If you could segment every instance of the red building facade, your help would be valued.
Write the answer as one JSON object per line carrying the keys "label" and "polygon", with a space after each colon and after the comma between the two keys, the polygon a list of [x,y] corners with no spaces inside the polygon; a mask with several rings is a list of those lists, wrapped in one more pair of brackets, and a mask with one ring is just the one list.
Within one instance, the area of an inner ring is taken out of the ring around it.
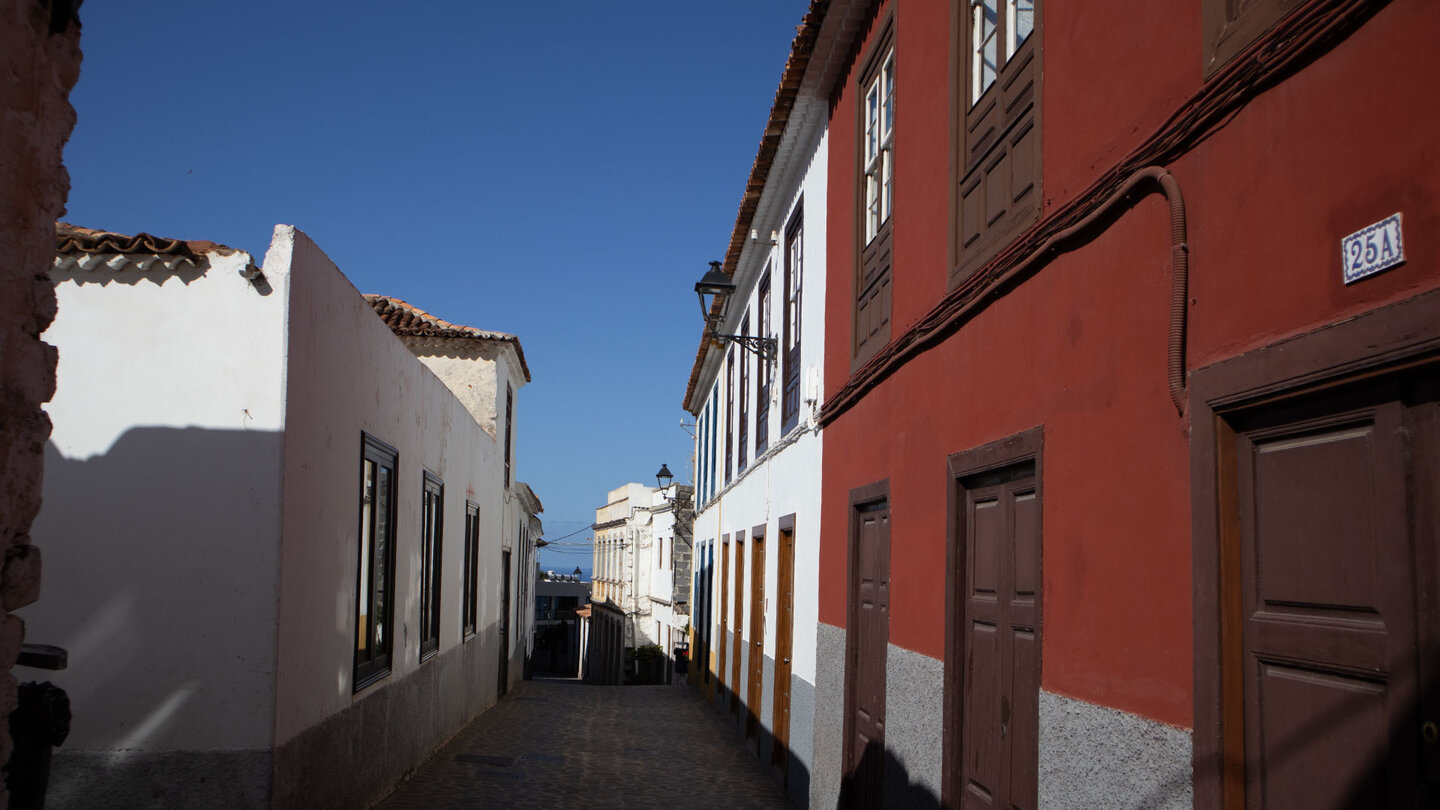
{"label": "red building facade", "polygon": [[[1423,0],[1201,0],[1091,4],[1006,0],[887,0],[876,5],[831,96],[819,662],[845,675],[817,688],[817,728],[812,805],[927,796],[948,806],[1419,806],[1439,763],[1432,739],[1440,610],[1433,588],[1440,521],[1439,280],[1440,156],[1431,78],[1440,72],[1440,6]],[[1347,284],[1345,271],[1398,256],[1403,262]],[[1341,240],[1400,213],[1399,221],[1348,247]],[[831,3],[831,15],[865,4]]]}

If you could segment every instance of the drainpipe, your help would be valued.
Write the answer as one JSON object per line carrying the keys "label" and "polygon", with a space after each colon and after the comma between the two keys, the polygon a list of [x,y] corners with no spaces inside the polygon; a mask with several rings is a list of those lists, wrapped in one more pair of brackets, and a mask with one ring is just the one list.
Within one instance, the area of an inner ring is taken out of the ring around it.
{"label": "drainpipe", "polygon": [[997,287],[1027,269],[1039,259],[1075,236],[1084,232],[1119,205],[1130,201],[1137,188],[1147,183],[1155,183],[1169,202],[1171,231],[1171,290],[1167,366],[1170,398],[1178,413],[1185,414],[1185,351],[1187,324],[1188,268],[1187,219],[1183,197],[1178,182],[1164,167],[1153,166],[1136,171],[1096,209],[1077,223],[1054,234],[1029,258],[1010,270],[997,283]]}

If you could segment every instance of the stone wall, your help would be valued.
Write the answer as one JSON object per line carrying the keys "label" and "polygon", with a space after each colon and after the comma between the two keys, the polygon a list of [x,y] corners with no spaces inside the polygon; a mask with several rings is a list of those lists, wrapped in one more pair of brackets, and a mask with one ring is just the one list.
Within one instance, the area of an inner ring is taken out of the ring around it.
{"label": "stone wall", "polygon": [[[40,405],[53,395],[57,353],[38,338],[55,314],[55,297],[47,275],[55,250],[55,222],[63,213],[70,180],[62,164],[62,152],[76,119],[67,95],[80,74],[79,24],[70,18],[68,0],[51,0],[67,9],[55,15],[46,3],[31,1],[0,4],[0,555],[0,714],[8,715],[16,701],[16,681],[11,672],[24,636],[23,622],[9,613],[35,600],[39,593],[40,556],[28,533],[39,509],[44,447],[51,426]],[[11,747],[8,734],[0,724],[0,763],[8,759]]]}

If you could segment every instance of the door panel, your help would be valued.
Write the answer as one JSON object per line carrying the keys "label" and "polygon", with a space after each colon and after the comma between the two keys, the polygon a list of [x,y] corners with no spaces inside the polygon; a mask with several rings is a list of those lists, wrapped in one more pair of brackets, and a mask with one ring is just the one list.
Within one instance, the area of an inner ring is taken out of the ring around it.
{"label": "door panel", "polygon": [[732,628],[731,679],[732,687],[730,709],[731,715],[738,717],[744,688],[742,677],[742,656],[743,644],[742,631],[744,615],[742,597],[745,582],[744,561],[744,532],[734,534],[734,581],[731,593]]}
{"label": "door panel", "polygon": [[1034,808],[1038,802],[1038,750],[1040,505],[1033,461],[1029,461],[969,479],[960,485],[964,491],[965,576],[963,638],[963,682],[961,728],[961,808]]}
{"label": "door panel", "polygon": [[749,663],[746,726],[746,736],[758,744],[763,683],[765,600],[764,578],[765,570],[765,548],[764,535],[752,531],[750,576],[751,580],[750,594],[749,651]]}
{"label": "door panel", "polygon": [[1324,399],[1275,409],[1242,418],[1236,438],[1242,626],[1246,807],[1254,808],[1411,807],[1418,765],[1415,558],[1408,518],[1404,409],[1393,386],[1381,385],[1343,395],[1343,401],[1364,403],[1340,413],[1323,413]]}
{"label": "door panel", "polygon": [[792,664],[794,593],[794,528],[780,529],[777,551],[776,643],[772,705],[773,709],[773,740],[771,764],[780,768],[782,773],[781,784],[786,784],[786,771],[788,767],[788,757]]}
{"label": "door panel", "polygon": [[732,699],[733,682],[726,678],[727,653],[729,646],[729,605],[727,599],[729,592],[730,548],[729,534],[722,536],[718,603],[719,617],[717,640],[717,661],[716,674],[719,688],[726,699]]}
{"label": "door panel", "polygon": [[888,636],[889,562],[889,501],[883,500],[856,506],[855,517],[854,569],[851,594],[850,631],[852,637],[847,664],[848,696],[850,700],[851,747],[847,754],[849,788],[847,795],[850,807],[881,807],[884,748],[886,667]]}

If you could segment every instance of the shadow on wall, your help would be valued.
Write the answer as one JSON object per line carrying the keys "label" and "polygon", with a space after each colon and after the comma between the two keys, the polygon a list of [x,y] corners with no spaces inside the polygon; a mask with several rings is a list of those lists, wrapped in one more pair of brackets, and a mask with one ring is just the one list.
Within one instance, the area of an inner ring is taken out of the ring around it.
{"label": "shadow on wall", "polygon": [[45,546],[45,598],[23,613],[31,640],[65,646],[69,652],[69,668],[49,678],[69,692],[75,717],[70,738],[61,750],[257,749],[266,747],[271,736],[281,488],[281,434],[267,431],[139,428],[125,432],[106,453],[84,460],[66,459],[51,441],[46,447],[44,505],[32,531]]}
{"label": "shadow on wall", "polygon": [[[897,808],[928,810],[941,808],[941,799],[926,787],[912,781],[907,769],[894,754],[875,743],[867,745],[858,767],[843,777],[837,807],[841,810],[867,810],[872,807]],[[872,792],[868,789],[878,777],[883,789]]]}
{"label": "shadow on wall", "polygon": [[[1291,781],[1278,786],[1295,806],[1361,809],[1394,806],[1425,808],[1440,807],[1440,765],[1433,750],[1440,741],[1440,730],[1429,720],[1428,708],[1440,705],[1440,681],[1423,690],[1414,690],[1408,700],[1395,700],[1384,744],[1366,746],[1387,708],[1376,692],[1356,690],[1330,697],[1331,709],[1314,713],[1274,736],[1262,754],[1267,772],[1289,776]],[[1186,786],[1174,781],[1158,787],[1150,806],[1158,806]],[[1218,783],[1218,757],[1196,773],[1196,782]],[[1243,761],[1236,767],[1243,779]],[[1316,767],[1317,758],[1324,766]]]}

